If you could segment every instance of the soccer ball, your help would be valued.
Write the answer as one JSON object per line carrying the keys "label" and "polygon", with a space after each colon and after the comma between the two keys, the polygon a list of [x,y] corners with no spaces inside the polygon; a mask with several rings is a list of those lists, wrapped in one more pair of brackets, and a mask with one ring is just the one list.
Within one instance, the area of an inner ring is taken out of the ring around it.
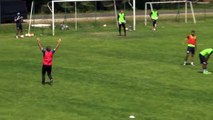
{"label": "soccer ball", "polygon": [[20,38],[24,38],[24,35],[20,35]]}
{"label": "soccer ball", "polygon": [[131,115],[128,117],[134,119],[136,117],[133,115]]}
{"label": "soccer ball", "polygon": [[34,36],[34,33],[29,34],[31,33],[27,34],[29,33],[25,34],[26,37],[30,37]]}
{"label": "soccer ball", "polygon": [[127,31],[130,29],[126,28],[126,32]]}
{"label": "soccer ball", "polygon": [[105,25],[104,23],[103,27],[107,27],[106,23]]}
{"label": "soccer ball", "polygon": [[68,30],[69,28],[69,26],[65,24],[61,24],[60,26],[61,28],[59,29],[64,30]]}
{"label": "soccer ball", "polygon": [[33,37],[34,35],[34,33],[31,33],[30,36]]}
{"label": "soccer ball", "polygon": [[26,37],[30,36],[28,35],[30,34],[25,34]]}

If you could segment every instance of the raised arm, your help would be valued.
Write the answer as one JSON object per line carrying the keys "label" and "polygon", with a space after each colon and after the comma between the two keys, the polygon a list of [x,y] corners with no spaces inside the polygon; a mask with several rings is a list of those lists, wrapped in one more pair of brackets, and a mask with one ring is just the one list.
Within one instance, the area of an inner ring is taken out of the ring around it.
{"label": "raised arm", "polygon": [[61,42],[61,38],[59,38],[56,46],[54,49],[56,51],[58,48]]}
{"label": "raised arm", "polygon": [[19,16],[18,16],[14,18],[14,20],[15,22],[19,20]]}
{"label": "raised arm", "polygon": [[43,47],[40,41],[40,38],[37,38],[37,42],[40,49],[41,50],[43,50]]}
{"label": "raised arm", "polygon": [[182,43],[182,44],[186,44],[188,40],[186,37],[183,42]]}

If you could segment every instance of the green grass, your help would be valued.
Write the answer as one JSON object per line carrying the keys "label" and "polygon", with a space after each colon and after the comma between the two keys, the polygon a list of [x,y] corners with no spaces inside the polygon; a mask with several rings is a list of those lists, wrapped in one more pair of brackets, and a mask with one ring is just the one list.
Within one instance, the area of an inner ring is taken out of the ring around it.
{"label": "green grass", "polygon": [[[55,80],[53,86],[45,85],[41,86],[41,63],[42,55],[38,48],[36,41],[36,37],[20,39],[15,39],[14,32],[14,25],[0,25],[0,31],[1,41],[0,54],[0,118],[2,120],[127,120],[130,115],[134,115],[137,120],[213,120],[213,85],[212,75],[204,75],[198,72],[201,68],[198,57],[198,52],[195,56],[195,67],[182,65],[186,50],[186,45],[181,44],[192,29],[196,30],[198,41],[198,51],[199,51],[205,48],[213,47],[212,18],[205,21],[200,21],[195,25],[191,23],[175,23],[168,21],[160,21],[159,28],[156,32],[151,32],[151,26],[145,27],[142,22],[138,24],[137,31],[128,33],[127,37],[121,37],[117,36],[117,30],[113,25],[106,28],[90,29],[82,29],[78,31],[71,30],[65,31],[58,31],[55,37],[44,34],[40,37],[44,46],[49,45],[54,46],[58,38],[62,37],[62,43],[59,49],[54,56],[53,75]],[[213,59],[209,59],[209,71],[213,71]],[[37,37],[42,31],[33,29]],[[46,29],[44,33],[50,32]],[[25,24],[24,28],[28,28]]]}

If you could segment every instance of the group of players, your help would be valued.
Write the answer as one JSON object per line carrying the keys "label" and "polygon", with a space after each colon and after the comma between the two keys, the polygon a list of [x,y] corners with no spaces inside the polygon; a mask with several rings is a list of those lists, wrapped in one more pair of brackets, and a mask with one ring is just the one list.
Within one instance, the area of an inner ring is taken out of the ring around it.
{"label": "group of players", "polygon": [[[189,63],[187,63],[189,55],[191,54],[191,60],[190,64],[193,66],[195,66],[194,63],[194,58],[195,52],[197,48],[196,39],[197,39],[195,33],[195,32],[196,31],[192,30],[190,35],[188,35],[184,42],[188,43],[187,44],[187,48],[186,57],[185,57],[183,65],[187,65]],[[204,74],[210,74],[212,73],[207,70],[208,61],[210,57],[210,56],[213,52],[213,48],[209,48],[202,50],[199,54],[200,63],[202,64],[202,71],[200,71]],[[150,16],[152,20],[152,26],[153,24],[152,30],[155,31],[157,26],[157,22],[159,14],[158,14],[157,10],[153,9],[150,14]]]}
{"label": "group of players", "polygon": [[[45,49],[42,45],[40,41],[40,38],[37,38],[37,42],[39,47],[43,54],[42,76],[42,82],[40,82],[44,85],[46,84],[45,79],[46,72],[48,76],[50,81],[47,83],[51,84],[53,83],[53,79],[51,73],[52,69],[52,65],[53,55],[58,48],[61,42],[61,38],[58,39],[58,42],[55,48],[53,49],[52,50],[50,46],[47,46]],[[197,48],[196,37],[194,29],[193,31],[192,29],[191,34],[188,35],[184,42],[188,43],[187,48],[186,57],[185,57],[183,65],[185,65],[190,64],[190,65],[194,66],[194,58],[195,52]],[[207,70],[208,61],[210,56],[213,52],[213,48],[209,48],[202,50],[199,54],[200,62],[202,65],[202,73],[205,74],[210,74],[212,73]],[[14,20],[16,23],[16,38],[23,37],[22,30],[22,26],[23,18],[19,12],[18,11],[17,15]],[[126,24],[125,14],[123,10],[120,10],[120,11],[118,15],[119,36],[121,36],[121,28],[123,27],[124,32],[124,36],[126,36],[126,28],[125,24]],[[150,16],[152,20],[152,30],[155,31],[156,31],[158,17],[159,15],[157,11],[156,10],[152,10],[154,11],[151,11]],[[188,58],[191,54],[191,62],[189,63],[188,62],[187,64]]]}
{"label": "group of players", "polygon": [[[51,72],[52,74],[52,62],[54,53],[55,53],[59,46],[61,42],[61,38],[59,38],[55,48],[53,49],[52,50],[50,46],[48,46],[45,48],[42,46],[40,38],[37,38],[37,42],[39,47],[42,52],[43,56],[42,65],[42,85],[45,85],[47,83],[51,85],[52,85],[53,81],[53,78]],[[23,20],[23,16],[18,12],[14,19],[14,21],[16,24],[16,36],[17,40],[18,38],[22,38],[24,37],[23,32],[22,24]],[[49,79],[49,82],[47,82],[46,83],[45,78],[46,72]]]}
{"label": "group of players", "polygon": [[[192,30],[190,36],[189,34],[185,40],[186,43],[187,41],[188,46],[187,44],[187,48],[186,57],[185,57],[183,65],[187,65],[188,58],[191,53],[191,62],[188,64],[192,64],[190,65],[194,66],[194,58],[195,52],[197,49],[196,37],[195,32],[196,31]],[[201,62],[202,66],[202,71],[200,71],[204,74],[210,74],[212,73],[207,70],[208,61],[210,57],[210,56],[213,52],[213,48],[208,48],[203,50],[199,53],[200,64]]]}
{"label": "group of players", "polygon": [[[182,65],[187,65],[187,61],[190,54],[191,54],[191,60],[190,64],[193,66],[195,66],[194,63],[194,55],[197,48],[196,39],[195,31],[193,30],[192,30],[190,35],[187,36],[187,39],[185,39],[185,43],[186,41],[188,45],[187,46],[187,51],[186,56],[184,60],[184,64]],[[208,59],[209,61],[210,56],[213,52],[213,48],[209,48],[202,50],[199,54],[200,62],[202,65],[202,71],[200,71],[204,74],[210,74],[212,73],[207,70],[208,61],[207,63]],[[126,21],[125,20],[125,15],[123,11],[124,10],[121,10],[118,16],[119,26],[119,35],[121,35],[121,26],[123,26],[124,30],[124,34],[126,37],[125,25]],[[152,19],[152,30],[155,31],[156,31],[158,17],[159,15],[157,10],[155,9],[153,9],[150,14],[150,18]]]}

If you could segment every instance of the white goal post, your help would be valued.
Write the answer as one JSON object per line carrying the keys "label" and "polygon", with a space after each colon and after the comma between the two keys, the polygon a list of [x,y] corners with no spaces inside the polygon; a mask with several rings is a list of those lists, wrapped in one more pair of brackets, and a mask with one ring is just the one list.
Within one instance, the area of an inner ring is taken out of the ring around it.
{"label": "white goal post", "polygon": [[145,5],[145,27],[147,24],[147,15],[148,17],[147,13],[147,9],[148,5],[150,5],[150,9],[153,10],[153,6],[151,5],[156,4],[166,4],[171,3],[169,4],[174,3],[185,3],[185,23],[187,23],[187,19],[188,11],[187,13],[188,9],[187,11],[188,7],[188,3],[190,6],[191,12],[193,19],[194,24],[196,24],[196,18],[195,18],[193,6],[191,1],[185,0],[181,0],[183,1],[171,1],[157,2],[146,2]]}
{"label": "white goal post", "polygon": [[[117,16],[118,12],[117,14],[116,0],[53,0],[47,4],[49,9],[50,9],[50,10],[52,14],[52,34],[54,37],[55,33],[55,11],[54,13],[55,8],[54,10],[55,3],[64,2],[74,2],[75,4],[75,28],[77,31],[77,8],[76,3],[79,2],[94,1],[94,2],[97,1],[110,1],[114,2],[114,8],[116,20],[116,24],[117,22]],[[131,6],[133,10],[133,30],[136,30],[136,10],[135,12],[136,6],[136,0],[133,0],[133,5]],[[50,8],[50,4],[51,2],[51,6]],[[129,4],[130,2],[130,0],[129,0]]]}

